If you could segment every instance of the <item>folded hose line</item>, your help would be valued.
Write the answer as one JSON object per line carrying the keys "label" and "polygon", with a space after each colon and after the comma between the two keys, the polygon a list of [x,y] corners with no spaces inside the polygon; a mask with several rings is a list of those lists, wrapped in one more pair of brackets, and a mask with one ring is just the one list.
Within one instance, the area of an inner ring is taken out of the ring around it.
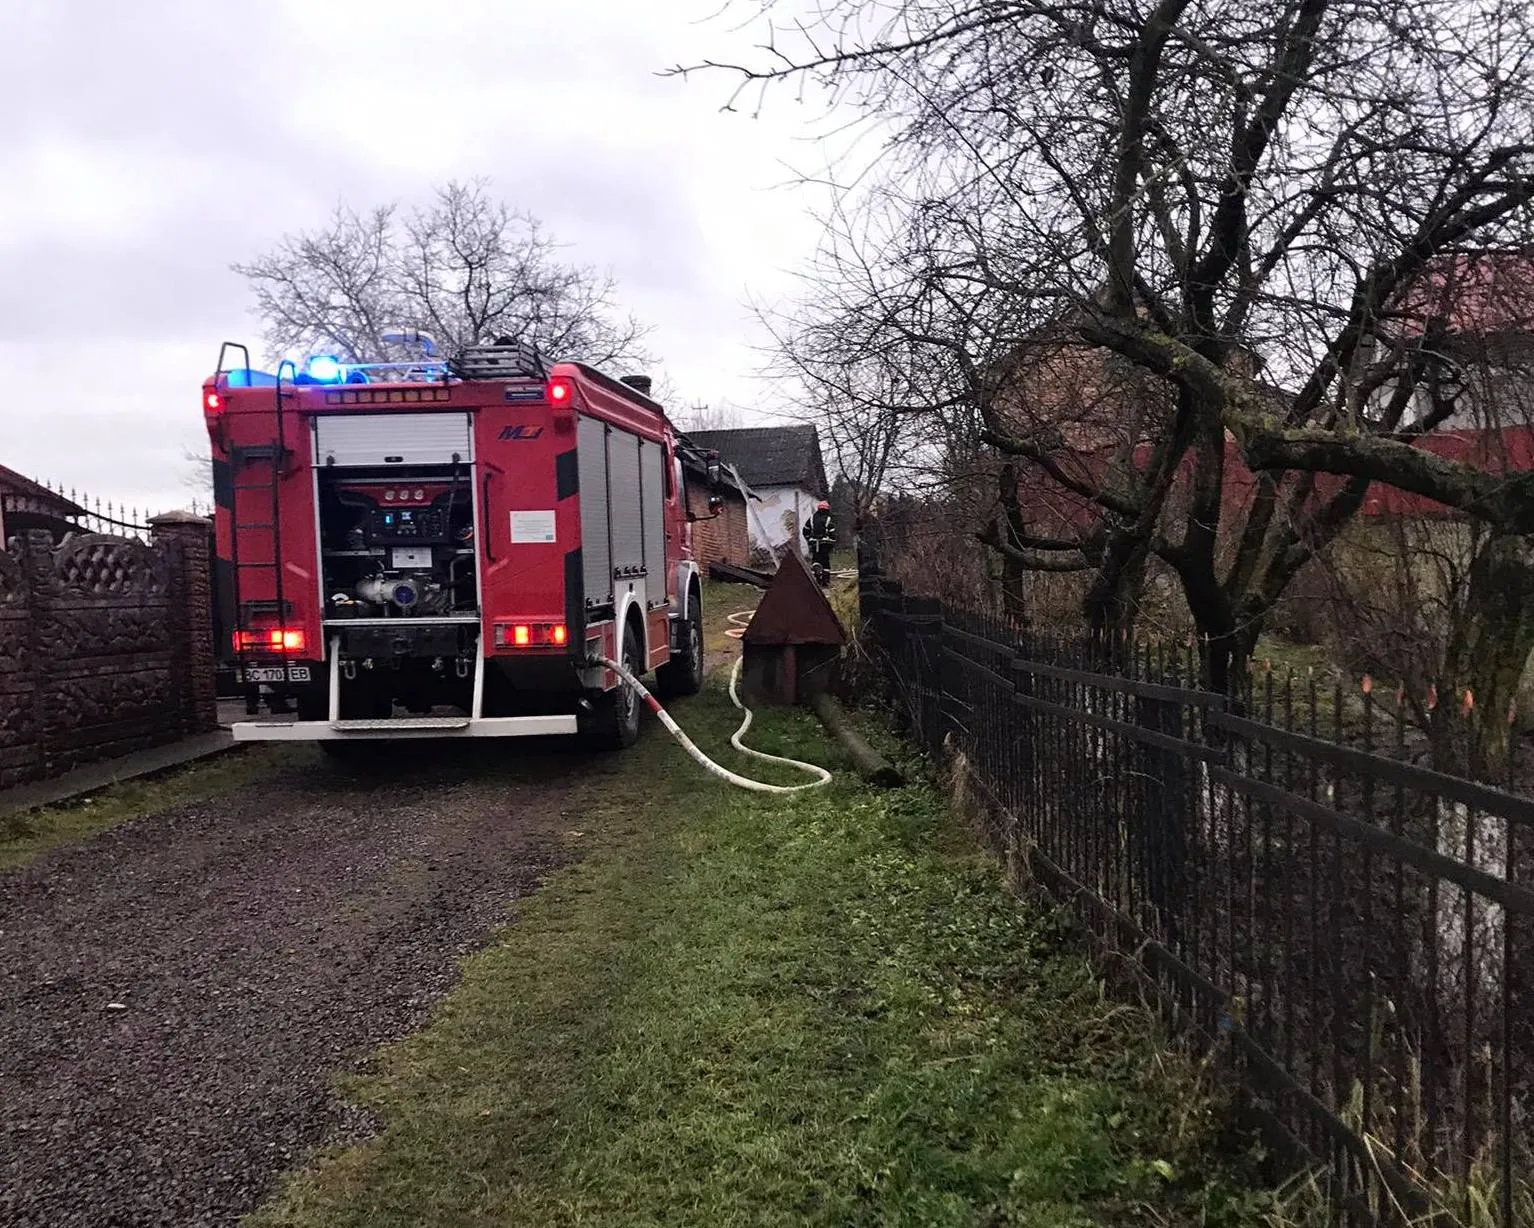
{"label": "folded hose line", "polygon": [[[731,673],[729,691],[731,702],[745,714],[739,727],[730,739],[731,745],[743,754],[762,761],[782,764],[817,777],[812,781],[794,786],[775,785],[750,779],[731,771],[713,761],[688,737],[643,684],[630,671],[613,659],[600,657],[600,663],[618,674],[623,681],[634,688],[644,703],[690,756],[709,772],[735,786],[752,791],[776,794],[789,794],[820,787],[830,782],[833,774],[819,766],[756,750],[744,744],[742,739],[752,724],[754,713],[740,701],[737,687],[742,661],[737,659]],[[735,630],[745,630],[738,621]],[[738,616],[733,614],[729,618],[735,622]],[[750,611],[742,611],[748,620]]]}

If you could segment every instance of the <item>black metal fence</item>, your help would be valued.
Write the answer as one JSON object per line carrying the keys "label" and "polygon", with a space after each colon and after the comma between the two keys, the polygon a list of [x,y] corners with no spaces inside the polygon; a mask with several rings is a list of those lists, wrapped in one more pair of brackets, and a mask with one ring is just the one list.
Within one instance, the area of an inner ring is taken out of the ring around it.
{"label": "black metal fence", "polygon": [[1253,1109],[1274,1139],[1324,1176],[1335,1207],[1358,1222],[1444,1217],[1445,1222],[1534,1225],[1534,801],[1409,763],[1405,718],[1385,719],[1368,694],[1331,701],[1313,682],[1263,680],[1237,701],[1196,688],[1185,650],[1117,651],[1110,666],[1086,644],[1041,638],[901,593],[895,584],[865,573],[860,585],[866,629],[880,654],[891,701],[916,739],[948,760],[985,813],[999,850],[1072,905],[1106,954],[1135,972],[1175,1023],[1203,1032],[1237,1068]]}
{"label": "black metal fence", "polygon": [[90,533],[146,539],[149,531],[148,514],[137,509],[59,488],[39,484],[36,491],[0,491],[0,515],[11,532],[29,528],[44,528],[59,537],[71,532]]}

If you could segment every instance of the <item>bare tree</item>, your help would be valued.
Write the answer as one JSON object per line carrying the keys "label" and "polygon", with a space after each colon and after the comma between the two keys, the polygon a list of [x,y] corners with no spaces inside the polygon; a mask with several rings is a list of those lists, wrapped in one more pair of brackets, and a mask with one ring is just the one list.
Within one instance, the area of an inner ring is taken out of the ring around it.
{"label": "bare tree", "polygon": [[208,449],[183,446],[182,451],[183,468],[179,485],[184,492],[190,495],[195,503],[201,508],[212,508],[215,497],[211,457]]}
{"label": "bare tree", "polygon": [[[1058,304],[1011,293],[967,274],[950,240],[947,208],[930,202],[908,214],[898,193],[881,191],[855,215],[839,200],[825,218],[827,232],[810,281],[814,292],[798,310],[771,321],[780,351],[778,373],[800,386],[808,415],[824,419],[823,433],[879,476],[880,485],[932,503],[936,514],[919,517],[926,552],[934,557],[974,549],[976,539],[995,552],[1001,609],[1017,620],[1026,617],[1027,573],[1088,574],[1098,567],[1104,544],[1099,502],[1127,508],[1127,495],[1109,496],[1103,485],[1113,474],[1054,460],[1057,452],[1083,449],[1123,467],[1145,435],[1146,398],[1158,380],[1109,355],[1106,363],[1059,323]],[[1092,607],[1104,612],[1116,601],[1132,613],[1132,583],[1120,569],[1111,585],[1098,581],[1083,590]],[[1097,497],[1085,502],[1075,488],[1089,481]],[[1009,451],[996,448],[991,438],[1002,425]],[[1018,454],[1025,448],[1036,457],[1040,472]]]}
{"label": "bare tree", "polygon": [[[984,443],[1094,509],[1087,534],[1011,545],[1029,562],[1090,566],[1086,615],[1096,630],[1116,633],[1133,620],[1150,559],[1174,569],[1203,642],[1207,681],[1230,686],[1289,581],[1353,518],[1373,481],[1392,481],[1523,533],[1534,532],[1534,493],[1503,477],[1437,460],[1412,447],[1450,414],[1446,398],[1418,396],[1444,374],[1441,318],[1418,328],[1393,327],[1402,299],[1449,250],[1534,238],[1534,35],[1522,0],[1283,0],[1277,7],[1181,0],[1002,0],[998,2],[827,0],[815,21],[770,24],[762,63],[727,66],[741,81],[732,102],[785,81],[817,83],[879,132],[873,164],[849,167],[858,226],[831,258],[819,315],[854,354],[900,345],[921,347],[938,388],[928,407],[966,402]],[[1080,444],[1051,420],[1053,398],[1008,391],[1008,357],[1041,341],[1089,371],[1128,367],[1143,402],[1124,411],[1106,461],[1082,466]],[[1238,501],[1227,489],[1231,434],[1262,474]],[[1339,473],[1349,480],[1323,488],[1315,472]]]}
{"label": "bare tree", "polygon": [[902,441],[902,420],[870,397],[841,403],[821,398],[801,404],[793,416],[798,420],[814,425],[827,450],[833,480],[840,479],[845,482],[853,530],[857,529],[884,489],[886,479],[897,463],[897,451]]}
{"label": "bare tree", "polygon": [[[1289,612],[1311,623],[1306,629],[1360,670],[1401,681],[1422,725],[1433,735],[1434,760],[1445,769],[1484,774],[1498,769],[1508,753],[1508,737],[1534,644],[1534,569],[1525,535],[1503,531],[1491,520],[1378,485],[1371,487],[1369,515],[1339,539],[1337,551],[1302,586],[1315,610]],[[1437,462],[1466,462],[1490,478],[1525,469],[1534,458],[1534,270],[1521,254],[1480,255],[1458,257],[1449,273],[1479,282],[1481,294],[1452,290],[1460,325],[1438,343],[1454,377],[1440,382],[1435,393],[1451,409],[1440,435],[1423,440],[1426,453]],[[1466,691],[1472,696],[1467,720],[1460,719]],[[1430,693],[1445,700],[1431,709],[1422,701]]]}
{"label": "bare tree", "polygon": [[485,180],[453,182],[438,190],[431,204],[404,214],[394,203],[360,213],[343,204],[321,229],[285,236],[271,252],[233,268],[250,282],[268,346],[277,354],[328,351],[353,362],[391,357],[384,335],[405,327],[430,333],[449,355],[466,345],[507,335],[534,342],[548,355],[603,364],[646,359],[641,346],[649,330],[616,308],[616,284],[610,272],[561,260],[559,246],[537,219],[492,198]]}
{"label": "bare tree", "polygon": [[903,419],[889,404],[898,377],[887,362],[868,355],[847,359],[834,352],[816,352],[812,329],[805,336],[785,331],[778,336],[781,356],[777,371],[796,391],[793,406],[786,416],[814,426],[827,450],[833,477],[844,479],[850,494],[850,511],[857,522],[869,511],[900,460]]}

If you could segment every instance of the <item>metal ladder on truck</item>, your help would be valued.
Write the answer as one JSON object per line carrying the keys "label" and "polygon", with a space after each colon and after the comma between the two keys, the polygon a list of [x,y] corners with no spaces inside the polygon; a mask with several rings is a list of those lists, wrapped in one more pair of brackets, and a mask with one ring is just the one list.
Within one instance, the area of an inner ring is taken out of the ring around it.
{"label": "metal ladder on truck", "polygon": [[[230,446],[232,492],[230,550],[233,579],[235,658],[245,695],[247,716],[258,715],[260,698],[259,684],[249,681],[251,631],[271,632],[272,627],[253,625],[258,616],[275,614],[278,634],[285,633],[291,608],[285,599],[281,536],[280,483],[290,453],[286,445],[284,402],[295,395],[291,387],[284,391],[284,374],[296,379],[297,369],[292,360],[283,360],[277,368],[275,392],[276,436],[270,443]],[[246,533],[267,532],[270,545],[270,558],[241,559],[241,543]],[[244,599],[246,573],[270,574],[274,598]]]}

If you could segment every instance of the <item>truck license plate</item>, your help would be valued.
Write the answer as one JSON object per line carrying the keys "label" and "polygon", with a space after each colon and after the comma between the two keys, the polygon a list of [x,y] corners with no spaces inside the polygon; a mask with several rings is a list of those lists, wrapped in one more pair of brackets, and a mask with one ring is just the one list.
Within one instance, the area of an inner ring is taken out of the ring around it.
{"label": "truck license plate", "polygon": [[253,682],[310,682],[310,668],[306,666],[292,666],[288,667],[250,667],[246,672],[247,680]]}

